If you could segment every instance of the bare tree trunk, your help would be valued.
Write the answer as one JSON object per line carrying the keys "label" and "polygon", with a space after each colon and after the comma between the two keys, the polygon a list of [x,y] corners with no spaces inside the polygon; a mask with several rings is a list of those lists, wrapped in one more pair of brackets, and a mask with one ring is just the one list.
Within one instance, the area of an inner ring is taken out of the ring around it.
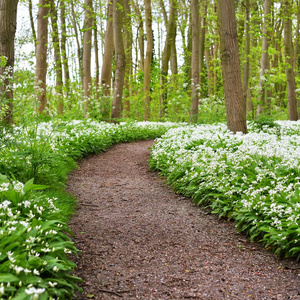
{"label": "bare tree trunk", "polygon": [[31,27],[33,39],[35,44],[36,42],[36,34],[34,22],[32,10],[32,0],[30,0],[28,1],[29,5],[29,14]]}
{"label": "bare tree trunk", "polygon": [[77,46],[77,50],[78,66],[79,70],[80,80],[83,81],[83,77],[82,62],[82,54],[80,42],[81,39],[78,30],[76,20],[76,14],[74,8],[74,2],[70,0],[71,6],[72,20],[75,37]]}
{"label": "bare tree trunk", "polygon": [[125,70],[124,99],[124,117],[129,117],[130,115],[130,100],[132,92],[131,89],[132,67],[132,50],[133,38],[132,34],[131,13],[131,8],[130,1],[128,0],[124,0],[125,10],[125,14],[124,35],[124,45],[125,49],[126,65]]}
{"label": "bare tree trunk", "polygon": [[11,80],[13,75],[14,63],[14,43],[17,21],[17,10],[18,0],[4,0],[0,2],[0,61],[2,56],[6,57],[6,64],[0,64],[0,76],[4,76],[3,82],[0,86],[0,120],[6,125],[13,123],[13,84]]}
{"label": "bare tree trunk", "polygon": [[200,70],[200,45],[199,41],[200,37],[200,25],[199,4],[198,0],[191,0],[192,36],[192,86],[191,109],[191,117],[190,115],[191,122],[196,123],[198,118],[199,107],[200,80],[199,82]]}
{"label": "bare tree trunk", "polygon": [[63,114],[64,107],[63,96],[62,98],[63,86],[63,79],[62,66],[60,48],[59,37],[57,21],[57,11],[56,9],[54,0],[51,0],[51,18],[52,32],[52,36],[54,51],[55,62],[56,82],[56,92],[58,99],[58,114],[61,115]]}
{"label": "bare tree trunk", "polygon": [[39,0],[39,7],[37,21],[37,34],[36,57],[36,85],[38,88],[38,93],[37,97],[38,103],[37,111],[41,114],[43,113],[47,105],[46,90],[46,85],[47,63],[47,55],[48,33],[48,16],[50,3],[49,0]]}
{"label": "bare tree trunk", "polygon": [[225,101],[226,107],[227,125],[229,130],[235,133],[239,131],[245,133],[247,132],[246,117],[246,104],[244,100],[241,78],[238,43],[237,28],[235,16],[235,0],[226,0],[228,1],[218,0],[217,3],[217,9],[219,22],[220,44],[220,52],[221,58]]}
{"label": "bare tree trunk", "polygon": [[286,72],[287,81],[288,97],[288,102],[289,120],[294,121],[298,120],[297,105],[297,101],[295,77],[293,66],[293,54],[292,33],[292,29],[291,10],[290,1],[286,0],[284,3],[284,42],[285,50]]}
{"label": "bare tree trunk", "polygon": [[250,54],[250,23],[249,25],[250,19],[250,0],[245,0],[245,23],[244,27],[245,41],[245,58],[244,67],[243,86],[243,90],[244,100],[247,105],[247,111],[252,111],[251,98],[250,101],[247,101],[248,95],[249,78],[250,68],[249,56]]}
{"label": "bare tree trunk", "polygon": [[270,23],[271,1],[272,0],[265,0],[264,5],[264,20],[263,27],[262,50],[261,61],[260,76],[260,80],[259,84],[260,88],[259,102],[257,106],[257,113],[258,117],[262,113],[267,111],[267,104],[269,100],[270,94],[270,93],[266,85],[266,82],[265,78],[266,74],[268,74],[270,67],[269,54],[268,54],[270,35],[270,31],[269,29]]}
{"label": "bare tree trunk", "polygon": [[106,32],[105,30],[105,45],[103,59],[103,63],[101,73],[102,100],[102,107],[103,107],[102,111],[104,118],[108,118],[110,114],[110,102],[111,88],[112,70],[112,66],[114,50],[113,26],[113,8],[112,1],[108,0],[107,7]]}
{"label": "bare tree trunk", "polygon": [[200,31],[199,50],[199,57],[200,55],[199,62],[199,82],[201,86],[202,80],[202,73],[204,62],[205,41],[206,35],[206,28],[207,10],[207,0],[203,0],[202,3],[202,15],[200,19],[201,20]]}
{"label": "bare tree trunk", "polygon": [[297,74],[299,72],[298,70],[298,66],[299,48],[299,39],[300,21],[300,9],[299,0],[297,0],[297,22],[295,34],[295,38],[294,53],[294,65],[293,65],[295,73]]}
{"label": "bare tree trunk", "polygon": [[66,27],[66,19],[65,21],[66,12],[65,8],[66,8],[65,4],[65,0],[61,0],[60,12],[61,32],[62,32],[61,37],[61,48],[63,64],[64,74],[64,79],[66,95],[67,97],[69,93],[69,85],[70,81],[69,68],[67,55],[66,48],[66,40],[67,36]]}
{"label": "bare tree trunk", "polygon": [[161,91],[162,89],[161,98],[161,107],[160,116],[163,117],[166,115],[167,111],[167,90],[166,86],[167,84],[168,66],[170,58],[171,52],[171,41],[175,38],[176,18],[176,1],[178,0],[170,0],[170,8],[168,24],[164,50],[163,53],[161,71]]}
{"label": "bare tree trunk", "polygon": [[125,67],[126,63],[122,32],[124,15],[124,0],[113,0],[113,25],[114,35],[115,49],[116,63],[115,80],[115,84],[113,98],[113,102],[111,118],[115,119],[119,119],[121,117],[123,89],[125,73]]}
{"label": "bare tree trunk", "polygon": [[99,55],[98,38],[98,34],[97,23],[96,14],[94,17],[94,43],[95,61],[95,99],[98,100],[99,98],[99,93],[98,89],[99,85],[100,69],[99,62]]}
{"label": "bare tree trunk", "polygon": [[145,62],[144,67],[144,120],[149,120],[150,118],[151,111],[150,106],[150,90],[151,76],[150,78],[151,72],[152,55],[153,47],[153,41],[152,22],[151,1],[152,0],[144,0],[145,10],[146,33],[147,35],[147,45]]}
{"label": "bare tree trunk", "polygon": [[140,67],[141,71],[143,71],[144,65],[144,55],[145,57],[144,51],[145,53],[144,44],[144,24],[138,1],[132,1],[133,5],[134,5],[134,9],[139,21],[138,28],[138,39],[139,45],[140,63]]}
{"label": "bare tree trunk", "polygon": [[91,77],[91,55],[92,33],[92,28],[94,20],[93,15],[92,0],[85,0],[85,13],[84,28],[83,51],[83,79],[84,101],[84,117],[87,119],[90,108],[90,100],[91,92],[90,90],[92,82]]}

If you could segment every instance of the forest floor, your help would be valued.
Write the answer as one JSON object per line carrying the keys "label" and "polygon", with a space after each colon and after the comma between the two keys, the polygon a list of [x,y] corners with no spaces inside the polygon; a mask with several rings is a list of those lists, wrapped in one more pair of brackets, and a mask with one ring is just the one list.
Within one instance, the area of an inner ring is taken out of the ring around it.
{"label": "forest floor", "polygon": [[154,141],[140,142],[116,145],[104,153],[83,159],[79,164],[79,168],[69,176],[67,190],[78,198],[78,209],[70,221],[70,228],[75,233],[74,242],[82,252],[73,260],[79,265],[75,273],[84,280],[80,285],[83,289],[83,293],[78,295],[78,299],[235,299],[300,299],[300,264],[293,260],[280,260],[270,252],[257,243],[250,242],[245,235],[237,233],[233,223],[221,219],[194,205],[191,199],[175,194],[158,174],[150,171],[148,166],[149,150]]}

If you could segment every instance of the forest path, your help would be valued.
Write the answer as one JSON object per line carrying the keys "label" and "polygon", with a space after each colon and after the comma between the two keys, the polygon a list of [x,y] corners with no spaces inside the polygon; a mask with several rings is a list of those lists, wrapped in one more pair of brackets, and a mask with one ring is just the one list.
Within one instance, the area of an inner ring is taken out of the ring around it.
{"label": "forest path", "polygon": [[83,159],[79,164],[79,168],[69,176],[67,190],[79,199],[78,209],[70,221],[71,230],[75,233],[74,243],[82,251],[74,261],[79,265],[75,273],[85,281],[81,284],[84,293],[77,296],[80,299],[240,299],[300,299],[300,272],[298,263],[291,261],[280,261],[272,254],[256,243],[252,243],[244,236],[237,233],[233,224],[208,214],[203,210],[195,206],[191,200],[174,193],[155,172],[151,172],[148,167],[149,147],[153,145],[153,140],[115,145],[106,152]]}

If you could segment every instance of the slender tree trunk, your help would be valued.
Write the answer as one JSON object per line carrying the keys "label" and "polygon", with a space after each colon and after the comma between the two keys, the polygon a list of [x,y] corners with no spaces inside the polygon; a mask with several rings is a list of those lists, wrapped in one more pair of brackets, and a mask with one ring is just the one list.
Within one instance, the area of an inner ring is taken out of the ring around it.
{"label": "slender tree trunk", "polygon": [[11,80],[13,76],[14,64],[14,43],[17,21],[17,10],[18,0],[4,0],[0,2],[0,63],[1,61],[1,56],[3,56],[7,59],[5,64],[0,64],[0,76],[4,76],[3,82],[0,86],[0,120],[6,125],[13,123],[13,84]]}
{"label": "slender tree trunk", "polygon": [[100,69],[99,62],[99,55],[98,38],[98,34],[97,23],[96,14],[94,17],[94,43],[95,61],[95,99],[98,100],[99,98],[99,90],[98,92],[99,86]]}
{"label": "slender tree trunk", "polygon": [[138,1],[132,1],[132,4],[133,2],[135,12],[138,18],[138,41],[139,45],[140,63],[140,67],[141,71],[143,71],[144,65],[144,55],[145,57],[144,51],[145,53],[144,44],[144,24]]}
{"label": "slender tree trunk", "polygon": [[152,59],[153,43],[152,21],[151,2],[151,0],[144,0],[145,10],[146,33],[147,35],[147,45],[145,62],[144,67],[144,120],[149,120],[150,118],[151,111],[150,106],[150,98],[151,68]]}
{"label": "slender tree trunk", "polygon": [[270,23],[271,1],[272,0],[265,0],[264,5],[264,20],[263,27],[262,50],[261,60],[260,77],[260,83],[259,81],[260,90],[259,101],[257,107],[257,114],[258,116],[264,112],[268,110],[267,104],[269,100],[270,94],[270,92],[267,86],[266,82],[265,77],[268,73],[270,68],[269,54],[268,54],[270,35],[270,28],[269,30]]}
{"label": "slender tree trunk", "polygon": [[175,38],[176,18],[176,1],[178,0],[170,0],[170,8],[168,24],[164,50],[163,53],[161,71],[161,91],[162,89],[161,98],[161,107],[160,116],[162,117],[166,116],[167,110],[167,84],[168,66],[170,58],[171,52],[171,41]]}
{"label": "slender tree trunk", "polygon": [[92,28],[94,20],[93,15],[92,0],[85,0],[85,13],[84,28],[83,51],[83,78],[84,100],[84,117],[87,119],[90,108],[91,103],[90,99],[91,95],[91,86],[92,82],[91,77],[91,55],[92,33]]}
{"label": "slender tree trunk", "polygon": [[297,22],[295,34],[295,38],[294,53],[294,65],[293,65],[295,73],[298,74],[299,70],[298,71],[298,66],[299,48],[299,40],[300,22],[300,9],[299,0],[297,0]]}
{"label": "slender tree trunk", "polygon": [[63,64],[64,75],[64,79],[66,95],[68,98],[69,92],[69,85],[70,81],[69,68],[67,55],[66,46],[66,40],[67,36],[66,27],[66,18],[65,20],[66,12],[66,7],[65,0],[61,0],[60,12],[61,32],[61,49]]}
{"label": "slender tree trunk", "polygon": [[199,107],[200,80],[199,82],[200,72],[200,45],[199,41],[200,37],[200,23],[199,4],[198,0],[191,0],[191,6],[192,28],[192,87],[191,110],[191,122],[196,123],[198,118]]}
{"label": "slender tree trunk", "polygon": [[133,38],[132,34],[131,13],[131,8],[130,1],[128,0],[124,0],[125,9],[124,40],[125,53],[126,61],[124,85],[124,90],[125,88],[124,95],[124,108],[123,112],[125,118],[130,116],[130,100],[132,92],[131,86],[132,80],[132,50]]}
{"label": "slender tree trunk", "polygon": [[52,38],[54,50],[55,65],[56,79],[56,92],[58,99],[58,114],[61,115],[63,114],[64,107],[63,96],[62,98],[63,90],[63,74],[62,70],[61,53],[60,48],[59,37],[57,21],[57,11],[56,9],[54,0],[51,0],[51,18],[52,34]]}
{"label": "slender tree trunk", "polygon": [[82,52],[80,42],[81,39],[78,30],[76,20],[77,19],[74,7],[74,2],[70,0],[71,6],[72,20],[75,37],[77,48],[77,55],[78,61],[79,75],[80,81],[83,81],[83,73],[82,64],[83,66],[82,59]]}
{"label": "slender tree trunk", "polygon": [[245,41],[245,58],[244,67],[243,86],[243,90],[244,100],[247,105],[247,111],[252,111],[251,98],[250,101],[247,101],[249,93],[248,93],[250,66],[250,61],[249,57],[250,53],[250,0],[245,0],[245,23],[244,27]]}
{"label": "slender tree trunk", "polygon": [[33,15],[32,8],[32,0],[28,0],[29,6],[29,11],[30,23],[32,32],[32,36],[34,41],[35,44],[36,42],[36,32],[35,28]]}
{"label": "slender tree trunk", "polygon": [[293,66],[293,54],[292,33],[292,29],[291,10],[290,1],[286,0],[284,3],[284,42],[285,50],[286,72],[287,81],[288,97],[288,102],[289,120],[294,121],[298,120],[297,105],[297,101],[295,77]]}
{"label": "slender tree trunk", "polygon": [[47,55],[48,33],[48,16],[49,12],[50,0],[39,0],[39,7],[37,21],[37,34],[36,57],[36,85],[38,88],[38,92],[37,96],[38,104],[37,110],[41,115],[44,111],[47,105],[46,90],[46,85],[47,63]]}
{"label": "slender tree trunk", "polygon": [[114,49],[113,26],[113,8],[112,1],[108,0],[107,7],[106,32],[105,30],[105,43],[103,59],[103,63],[101,73],[102,100],[102,107],[103,107],[102,111],[104,118],[109,118],[110,114],[110,102],[111,88],[112,72],[112,68]]}
{"label": "slender tree trunk", "polygon": [[113,98],[112,114],[111,115],[112,119],[118,119],[121,117],[122,105],[123,88],[124,82],[126,61],[125,60],[125,52],[124,48],[122,32],[124,15],[124,0],[113,0],[113,25],[114,35],[115,51],[116,61],[115,80],[115,84]]}
{"label": "slender tree trunk", "polygon": [[207,0],[202,0],[202,14],[200,19],[201,23],[200,28],[199,53],[200,58],[199,61],[199,82],[201,86],[202,80],[202,73],[204,62],[205,41],[206,35],[206,28],[207,10]]}
{"label": "slender tree trunk", "polygon": [[227,124],[229,130],[235,133],[239,131],[245,133],[247,132],[246,117],[246,106],[243,95],[239,57],[238,41],[236,20],[235,17],[235,0],[217,0],[217,9],[219,22],[220,44],[220,54],[221,56],[224,92],[226,108]]}

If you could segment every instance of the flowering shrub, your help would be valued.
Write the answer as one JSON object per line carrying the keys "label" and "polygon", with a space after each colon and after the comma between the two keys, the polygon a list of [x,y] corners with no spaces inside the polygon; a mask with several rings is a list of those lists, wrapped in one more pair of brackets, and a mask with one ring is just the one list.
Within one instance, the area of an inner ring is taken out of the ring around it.
{"label": "flowering shrub", "polygon": [[172,186],[179,192],[193,198],[197,204],[210,207],[213,213],[217,213],[221,217],[226,217],[236,220],[238,230],[247,232],[252,240],[261,240],[266,247],[270,247],[280,256],[300,258],[300,168],[300,122],[276,122],[276,126],[263,126],[259,128],[250,124],[250,132],[245,135],[239,133],[235,135],[228,131],[224,125],[185,126],[169,130],[162,138],[158,139],[153,149],[150,164],[153,169],[158,169],[165,175]]}

